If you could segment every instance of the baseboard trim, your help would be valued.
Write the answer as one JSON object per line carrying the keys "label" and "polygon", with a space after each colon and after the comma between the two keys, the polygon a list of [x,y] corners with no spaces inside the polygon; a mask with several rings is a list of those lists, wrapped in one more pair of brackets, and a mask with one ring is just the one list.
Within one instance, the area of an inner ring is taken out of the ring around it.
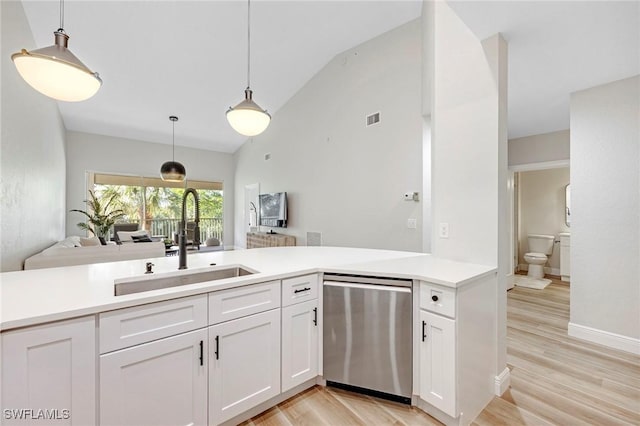
{"label": "baseboard trim", "polygon": [[233,418],[222,423],[221,426],[234,426],[239,424],[254,417],[303,391],[316,385],[317,377],[305,382],[266,401],[240,414]]}
{"label": "baseboard trim", "polygon": [[423,411],[440,422],[447,426],[459,426],[461,423],[461,416],[454,418],[447,414],[442,411],[436,407],[423,400],[417,396],[413,398],[417,398],[417,402],[416,406]]}
{"label": "baseboard trim", "polygon": [[573,337],[616,349],[632,353],[636,355],[640,355],[640,339],[633,338],[585,326],[569,322],[568,327],[568,335]]}
{"label": "baseboard trim", "polygon": [[505,368],[500,374],[495,377],[495,396],[501,396],[509,388],[510,384],[510,371],[508,367]]}

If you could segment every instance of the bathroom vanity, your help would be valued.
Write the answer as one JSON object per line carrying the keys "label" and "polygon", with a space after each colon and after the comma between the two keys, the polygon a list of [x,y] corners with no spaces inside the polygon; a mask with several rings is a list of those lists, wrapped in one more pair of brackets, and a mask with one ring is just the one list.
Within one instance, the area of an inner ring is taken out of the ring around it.
{"label": "bathroom vanity", "polygon": [[[416,253],[324,247],[283,247],[190,255],[190,269],[178,271],[175,258],[154,258],[154,274],[145,274],[145,260],[6,273],[2,274],[2,381],[4,424],[25,424],[18,416],[54,416],[75,425],[208,424],[237,424],[316,384],[323,384],[323,277],[324,273],[405,279],[412,284],[412,330],[407,344],[412,347],[411,403],[447,424],[469,424],[492,399],[500,372],[496,371],[496,270],[490,267],[454,262]],[[129,289],[116,296],[116,283]]]}

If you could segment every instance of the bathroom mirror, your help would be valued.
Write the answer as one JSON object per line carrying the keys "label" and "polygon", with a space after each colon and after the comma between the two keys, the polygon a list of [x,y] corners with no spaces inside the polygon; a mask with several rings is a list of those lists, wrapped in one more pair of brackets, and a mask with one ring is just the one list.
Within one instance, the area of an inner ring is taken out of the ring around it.
{"label": "bathroom mirror", "polygon": [[570,227],[571,203],[570,201],[571,199],[570,194],[570,184],[567,184],[565,188],[565,222],[567,227]]}

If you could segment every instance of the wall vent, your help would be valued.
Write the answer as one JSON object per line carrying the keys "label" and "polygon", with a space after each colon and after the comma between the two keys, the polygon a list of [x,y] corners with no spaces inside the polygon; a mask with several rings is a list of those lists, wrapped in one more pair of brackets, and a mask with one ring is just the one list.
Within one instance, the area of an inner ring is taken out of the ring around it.
{"label": "wall vent", "polygon": [[380,122],[380,113],[378,112],[367,116],[366,121],[366,125],[369,126],[373,125]]}
{"label": "wall vent", "polygon": [[322,241],[321,234],[320,232],[307,232],[307,246],[320,246],[322,245]]}

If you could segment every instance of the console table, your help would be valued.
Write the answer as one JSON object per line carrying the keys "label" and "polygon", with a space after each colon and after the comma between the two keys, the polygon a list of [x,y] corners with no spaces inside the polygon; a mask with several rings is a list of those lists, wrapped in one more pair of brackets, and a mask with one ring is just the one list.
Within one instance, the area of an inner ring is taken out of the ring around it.
{"label": "console table", "polygon": [[255,248],[270,247],[292,246],[296,246],[296,238],[293,236],[281,234],[259,233],[247,233],[247,238],[246,245],[247,249]]}

